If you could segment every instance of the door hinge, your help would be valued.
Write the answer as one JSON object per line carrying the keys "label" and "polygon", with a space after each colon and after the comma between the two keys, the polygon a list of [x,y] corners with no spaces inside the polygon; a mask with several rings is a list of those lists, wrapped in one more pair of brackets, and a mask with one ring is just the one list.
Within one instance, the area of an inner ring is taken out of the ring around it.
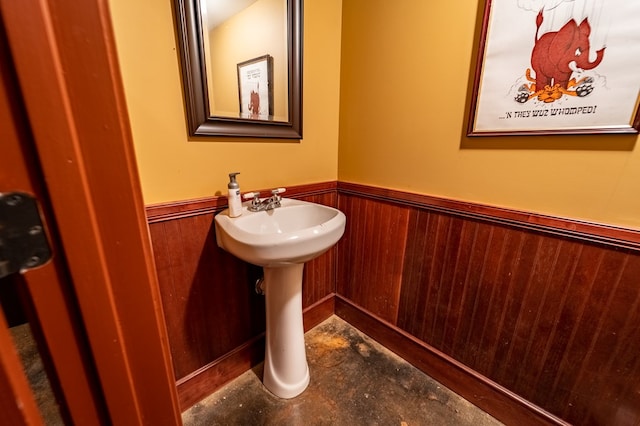
{"label": "door hinge", "polygon": [[28,270],[44,264],[51,258],[51,250],[41,218],[37,200],[31,195],[19,192],[0,193],[0,278],[15,273],[22,273]]}

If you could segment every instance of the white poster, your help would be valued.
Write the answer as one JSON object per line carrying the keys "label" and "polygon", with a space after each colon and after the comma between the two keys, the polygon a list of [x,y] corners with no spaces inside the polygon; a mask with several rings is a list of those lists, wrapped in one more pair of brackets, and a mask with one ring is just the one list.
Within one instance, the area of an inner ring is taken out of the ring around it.
{"label": "white poster", "polygon": [[640,0],[488,0],[484,14],[483,35],[479,53],[469,129],[469,136],[513,134],[637,133],[640,123],[638,104],[640,89]]}
{"label": "white poster", "polygon": [[270,54],[241,63],[237,65],[240,109],[240,117],[247,118],[265,120],[270,120],[273,115],[273,92],[272,81],[273,67],[272,58]]}

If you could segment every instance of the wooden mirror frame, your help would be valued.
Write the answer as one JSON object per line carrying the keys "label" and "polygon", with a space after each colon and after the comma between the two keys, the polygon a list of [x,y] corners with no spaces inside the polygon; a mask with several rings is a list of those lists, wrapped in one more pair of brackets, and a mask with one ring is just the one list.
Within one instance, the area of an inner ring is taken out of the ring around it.
{"label": "wooden mirror frame", "polygon": [[302,139],[302,0],[287,0],[288,56],[288,121],[272,121],[212,116],[210,112],[207,87],[204,46],[199,0],[175,0],[175,14],[185,102],[187,125],[190,136],[223,136],[261,138]]}

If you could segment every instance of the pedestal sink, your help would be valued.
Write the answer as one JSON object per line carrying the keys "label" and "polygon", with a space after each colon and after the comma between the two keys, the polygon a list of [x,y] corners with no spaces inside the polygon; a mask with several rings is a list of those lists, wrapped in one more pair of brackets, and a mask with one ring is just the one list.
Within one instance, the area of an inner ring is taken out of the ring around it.
{"label": "pedestal sink", "polygon": [[292,199],[282,198],[280,207],[266,211],[251,212],[244,204],[241,217],[231,218],[226,210],[215,216],[216,235],[219,246],[242,260],[263,267],[264,273],[263,287],[266,300],[266,345],[263,384],[274,394],[282,398],[293,398],[305,390],[309,382],[309,373],[306,358],[302,312],[302,278],[304,263],[322,254],[334,245],[343,235],[346,222],[345,215],[338,210],[327,206]]}

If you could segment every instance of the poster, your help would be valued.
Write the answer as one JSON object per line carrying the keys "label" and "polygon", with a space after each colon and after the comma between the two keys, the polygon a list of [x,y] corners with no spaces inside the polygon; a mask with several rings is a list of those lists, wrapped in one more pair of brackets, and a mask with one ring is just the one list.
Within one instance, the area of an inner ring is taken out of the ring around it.
{"label": "poster", "polygon": [[241,118],[245,118],[267,120],[271,119],[273,115],[273,89],[272,85],[273,77],[273,58],[269,55],[265,55],[260,57],[243,62],[237,65],[240,112]]}
{"label": "poster", "polygon": [[478,57],[468,131],[469,136],[486,136],[527,134],[637,133],[640,126],[638,103],[640,89],[640,1],[614,0],[487,0],[484,11],[483,25]]}

